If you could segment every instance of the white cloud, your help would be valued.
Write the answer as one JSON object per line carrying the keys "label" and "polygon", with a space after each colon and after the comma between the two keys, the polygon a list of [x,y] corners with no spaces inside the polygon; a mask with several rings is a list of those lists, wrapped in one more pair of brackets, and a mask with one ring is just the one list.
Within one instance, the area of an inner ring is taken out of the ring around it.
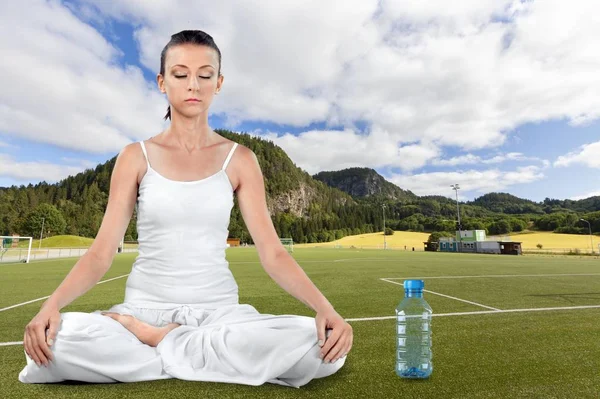
{"label": "white cloud", "polygon": [[161,119],[166,104],[148,82],[144,80],[140,69],[130,66],[122,69],[114,62],[120,55],[120,51],[111,45],[95,30],[75,17],[66,7],[55,1],[34,1],[23,7],[12,6],[4,7],[0,17],[0,46],[3,50],[3,60],[0,64],[0,132],[64,147],[99,153],[119,150],[135,138],[148,137],[161,128]]}
{"label": "white cloud", "polygon": [[83,162],[76,166],[61,165],[48,162],[19,162],[12,156],[0,153],[0,176],[5,176],[20,181],[44,181],[51,183],[59,181],[69,176],[72,176],[82,172],[86,169],[96,165],[90,165],[90,162]]}
{"label": "white cloud", "polygon": [[600,117],[600,77],[597,73],[600,62],[600,53],[593,51],[600,30],[598,3],[579,1],[568,3],[559,0],[539,2],[472,0],[448,7],[444,1],[428,2],[365,1],[307,1],[302,3],[249,1],[238,7],[220,3],[190,2],[181,7],[171,7],[168,2],[134,2],[122,1],[97,3],[106,14],[125,20],[132,19],[141,25],[137,32],[144,64],[157,71],[160,50],[171,34],[181,29],[201,27],[213,35],[222,49],[226,87],[214,111],[227,113],[233,124],[244,120],[259,120],[297,125],[320,121],[350,126],[357,121],[366,121],[378,129],[390,132],[399,143],[412,143],[422,140],[440,145],[456,145],[468,150],[503,145],[506,132],[525,122],[565,118],[575,125]]}
{"label": "white cloud", "polygon": [[[223,52],[224,89],[211,110],[224,116],[232,127],[246,120],[302,126],[315,122],[344,127],[337,131],[308,131],[298,137],[283,135],[274,140],[286,150],[297,164],[312,173],[351,166],[398,167],[407,173],[436,160],[443,166],[529,160],[508,154],[487,158],[466,155],[440,161],[442,149],[451,145],[463,151],[502,146],[511,130],[524,123],[564,119],[575,125],[589,123],[600,116],[600,52],[595,51],[600,33],[600,3],[587,1],[464,0],[448,8],[445,1],[314,0],[299,2],[250,0],[240,3],[197,1],[167,1],[117,0],[109,2],[87,2],[76,15],[99,24],[109,16],[134,26],[142,65],[157,73],[160,53],[172,33],[185,29],[203,29],[212,34]],[[90,152],[116,151],[132,141],[153,135],[161,128],[165,102],[153,83],[145,81],[139,68],[118,66],[120,51],[91,26],[74,16],[63,3],[36,1],[25,7],[5,7],[0,15],[0,40],[4,61],[0,65],[0,132]],[[368,126],[366,134],[358,134],[353,127],[360,122]]]}
{"label": "white cloud", "polygon": [[431,163],[432,165],[441,166],[449,166],[481,164],[496,164],[511,161],[540,161],[544,167],[549,167],[549,161],[541,159],[538,157],[529,157],[517,152],[512,152],[510,153],[496,155],[490,158],[484,158],[470,153],[450,158],[451,159],[434,159]]}
{"label": "white cloud", "polygon": [[449,185],[459,182],[462,192],[476,192],[483,193],[504,190],[509,187],[514,185],[530,183],[545,178],[540,167],[531,165],[517,168],[511,171],[505,171],[497,169],[493,169],[480,171],[476,170],[472,170],[452,172],[443,172],[423,173],[411,175],[392,175],[386,179],[404,189],[408,189],[418,195],[437,195],[452,196],[453,192]]}
{"label": "white cloud", "polygon": [[1,141],[0,142],[0,147],[9,148],[17,148],[17,146]]}
{"label": "white cloud", "polygon": [[569,166],[573,164],[580,164],[594,168],[600,168],[600,141],[594,143],[582,145],[579,151],[574,151],[562,156],[559,156],[554,163],[554,166]]}
{"label": "white cloud", "polygon": [[590,197],[596,196],[600,196],[600,190],[595,190],[597,191],[593,191],[586,194],[574,196],[569,199],[575,200],[579,200],[586,199]]}
{"label": "white cloud", "polygon": [[85,168],[95,168],[97,165],[97,163],[84,159],[65,157],[61,157],[60,160],[66,163],[74,163],[80,165]]}
{"label": "white cloud", "polygon": [[348,129],[343,131],[312,131],[304,132],[298,135],[288,134],[280,135],[270,132],[266,133],[255,131],[254,135],[270,140],[282,148],[298,166],[312,174],[322,171],[333,170],[338,170],[351,167],[367,167],[375,168],[389,166],[398,167],[406,171],[422,167],[431,159],[438,156],[439,151],[435,146],[422,144],[414,144],[398,147],[398,143],[390,133],[382,130],[376,130],[367,135],[362,135]]}

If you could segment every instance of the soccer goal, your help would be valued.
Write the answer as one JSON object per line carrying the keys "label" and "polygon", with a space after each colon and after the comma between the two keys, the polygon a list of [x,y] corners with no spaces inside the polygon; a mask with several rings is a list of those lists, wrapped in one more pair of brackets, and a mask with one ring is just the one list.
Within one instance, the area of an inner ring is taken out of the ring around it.
{"label": "soccer goal", "polygon": [[0,236],[0,262],[18,262],[29,263],[31,253],[32,241],[32,237],[10,236]]}
{"label": "soccer goal", "polygon": [[293,251],[293,239],[291,238],[280,238],[282,245],[286,248],[289,253],[292,253]]}

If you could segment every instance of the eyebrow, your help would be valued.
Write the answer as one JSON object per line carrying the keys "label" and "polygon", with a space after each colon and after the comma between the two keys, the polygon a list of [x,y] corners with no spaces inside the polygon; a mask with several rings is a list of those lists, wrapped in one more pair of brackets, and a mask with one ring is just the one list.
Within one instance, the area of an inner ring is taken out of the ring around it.
{"label": "eyebrow", "polygon": [[[186,65],[180,64],[175,64],[177,65],[173,65],[171,68],[179,67],[183,67],[184,68],[189,69]],[[200,69],[208,67],[215,69],[212,65],[208,64],[200,67],[198,68]]]}

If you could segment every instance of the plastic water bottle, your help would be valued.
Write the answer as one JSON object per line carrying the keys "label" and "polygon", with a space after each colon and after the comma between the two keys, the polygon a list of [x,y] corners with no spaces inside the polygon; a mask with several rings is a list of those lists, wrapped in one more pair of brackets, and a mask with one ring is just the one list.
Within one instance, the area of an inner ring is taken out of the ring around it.
{"label": "plastic water bottle", "polygon": [[415,379],[428,378],[433,371],[431,345],[432,345],[431,332],[432,309],[423,297],[424,280],[419,280],[404,280],[405,297],[396,309],[397,329],[396,374],[401,377]]}

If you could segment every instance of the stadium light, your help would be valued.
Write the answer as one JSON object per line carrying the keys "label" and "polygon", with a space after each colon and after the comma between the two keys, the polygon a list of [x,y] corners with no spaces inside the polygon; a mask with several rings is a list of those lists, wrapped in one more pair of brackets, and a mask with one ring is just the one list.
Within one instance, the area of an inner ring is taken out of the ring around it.
{"label": "stadium light", "polygon": [[454,184],[450,186],[456,192],[456,196],[457,214],[458,220],[459,240],[459,252],[461,251],[462,247],[462,240],[461,227],[460,214],[458,198],[458,191],[460,188],[459,184]]}
{"label": "stadium light", "polygon": [[581,217],[580,221],[583,221],[587,223],[588,224],[589,232],[591,247],[591,253],[594,254],[593,241],[592,235],[591,226],[590,222],[582,218]]}
{"label": "stadium light", "polygon": [[385,228],[385,209],[386,205],[384,204],[382,204],[383,218],[383,232],[384,244],[383,249],[386,249],[386,245]]}
{"label": "stadium light", "polygon": [[44,225],[45,217],[42,218],[42,223],[40,236],[39,247],[38,249],[41,249],[41,244],[43,235],[43,231]]}

